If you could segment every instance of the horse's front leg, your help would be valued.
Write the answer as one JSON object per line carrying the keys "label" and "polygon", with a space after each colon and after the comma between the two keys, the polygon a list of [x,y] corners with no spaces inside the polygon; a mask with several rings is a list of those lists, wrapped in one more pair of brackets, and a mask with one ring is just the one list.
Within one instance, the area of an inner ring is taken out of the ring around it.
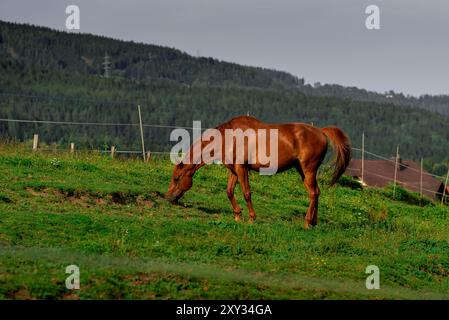
{"label": "horse's front leg", "polygon": [[238,179],[240,183],[245,200],[247,204],[248,210],[249,210],[250,222],[252,222],[256,219],[256,214],[253,207],[251,199],[251,194],[249,182],[248,170],[245,166],[241,165],[237,165],[239,166],[236,166],[236,171]]}
{"label": "horse's front leg", "polygon": [[241,208],[238,204],[235,197],[234,192],[236,184],[238,179],[236,175],[229,171],[228,183],[227,190],[227,195],[230,201],[233,208],[234,216],[235,221],[240,221],[242,209]]}

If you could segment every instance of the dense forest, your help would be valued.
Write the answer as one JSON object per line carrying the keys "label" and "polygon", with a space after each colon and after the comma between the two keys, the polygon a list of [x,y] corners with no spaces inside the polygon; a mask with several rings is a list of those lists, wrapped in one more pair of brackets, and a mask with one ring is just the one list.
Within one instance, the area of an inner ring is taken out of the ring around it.
{"label": "dense forest", "polygon": [[[366,133],[366,146],[369,151],[389,157],[394,154],[398,144],[402,157],[417,160],[424,156],[426,168],[437,174],[445,174],[449,161],[449,96],[408,97],[392,92],[382,94],[335,85],[305,84],[304,80],[284,72],[238,65],[209,58],[193,57],[174,49],[117,40],[91,35],[59,32],[40,27],[0,22],[0,119],[15,119],[113,123],[122,124],[137,123],[137,105],[141,104],[143,121],[146,125],[191,126],[193,120],[201,120],[204,127],[212,127],[234,116],[247,113],[269,122],[293,121],[310,122],[317,126],[337,125],[349,133],[355,146],[359,146],[362,132]],[[126,125],[110,125],[112,126],[22,123],[0,121],[0,135],[6,139],[30,140],[34,133],[39,133],[43,142],[65,145],[74,141],[79,147],[106,148],[115,145],[122,150],[138,150],[140,144],[138,127]],[[144,131],[147,147],[153,151],[166,151],[170,149],[170,128],[146,126]],[[105,74],[104,65],[106,54],[110,63],[110,72]]]}

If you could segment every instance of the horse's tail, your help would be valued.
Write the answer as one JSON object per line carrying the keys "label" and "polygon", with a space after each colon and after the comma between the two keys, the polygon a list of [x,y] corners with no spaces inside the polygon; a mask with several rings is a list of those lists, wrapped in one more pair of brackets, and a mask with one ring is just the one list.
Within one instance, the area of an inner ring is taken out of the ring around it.
{"label": "horse's tail", "polygon": [[351,159],[351,143],[349,137],[340,129],[336,127],[328,127],[326,128],[322,128],[323,133],[325,134],[332,143],[335,155],[335,159],[333,164],[335,168],[332,179],[331,184],[333,186],[345,171],[348,166]]}

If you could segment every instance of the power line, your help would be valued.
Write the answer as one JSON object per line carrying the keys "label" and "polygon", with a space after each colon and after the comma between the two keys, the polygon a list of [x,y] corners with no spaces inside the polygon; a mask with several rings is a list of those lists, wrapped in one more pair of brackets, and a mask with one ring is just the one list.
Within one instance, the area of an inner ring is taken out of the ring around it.
{"label": "power line", "polygon": [[60,100],[86,101],[93,102],[108,104],[126,104],[135,105],[145,100],[128,101],[126,100],[113,100],[115,101],[94,99],[85,97],[64,96],[44,95],[37,95],[18,93],[4,92],[0,92],[0,96],[15,97],[27,98],[34,99]]}
{"label": "power line", "polygon": [[128,123],[109,123],[87,122],[80,122],[62,121],[58,121],[38,120],[34,120],[14,119],[0,119],[1,122],[8,122],[29,123],[50,124],[75,125],[91,125],[112,126],[138,126],[138,124]]}
{"label": "power line", "polygon": [[[49,124],[72,125],[84,125],[91,126],[89,125],[106,126],[139,126],[139,123],[115,123],[93,122],[83,122],[61,121],[35,120],[15,119],[10,119],[0,118],[0,122],[5,122],[28,123]],[[193,127],[183,126],[162,125],[156,124],[143,124],[143,127],[166,128],[177,129],[177,128],[186,129],[194,129]]]}

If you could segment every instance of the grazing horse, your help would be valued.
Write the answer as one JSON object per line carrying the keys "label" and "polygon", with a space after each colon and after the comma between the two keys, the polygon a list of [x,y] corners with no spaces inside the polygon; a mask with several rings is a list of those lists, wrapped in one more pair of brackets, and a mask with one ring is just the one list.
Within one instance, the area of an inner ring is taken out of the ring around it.
{"label": "grazing horse", "polygon": [[[215,128],[221,133],[222,140],[226,135],[224,130],[243,130],[252,129],[254,133],[261,129],[271,130],[277,128],[277,173],[293,168],[297,170],[301,176],[309,195],[309,206],[305,218],[304,229],[317,224],[318,199],[320,194],[320,190],[317,181],[317,172],[327,152],[329,139],[332,143],[335,155],[334,164],[335,168],[332,179],[331,186],[335,183],[345,171],[351,159],[351,147],[349,138],[343,131],[335,127],[319,128],[302,123],[268,124],[249,116],[238,116]],[[226,166],[229,171],[227,190],[227,195],[232,205],[235,220],[240,221],[242,208],[238,204],[234,195],[235,185],[239,182],[249,211],[250,221],[254,221],[256,214],[252,204],[249,180],[249,170],[259,171],[266,166],[252,156],[248,148],[249,143],[246,139],[243,149],[232,153],[231,160],[225,161],[231,151],[223,146],[213,159],[219,160]],[[197,144],[203,149],[213,142],[200,139],[192,144],[189,151],[182,161],[175,166],[169,188],[165,196],[167,200],[174,202],[181,198],[185,192],[191,188],[193,176],[198,169],[205,165],[205,161],[186,161],[194,159],[191,151]],[[236,155],[239,151],[243,153],[243,163],[235,161]],[[236,150],[235,138],[231,149]],[[261,146],[259,141],[257,148]]]}

